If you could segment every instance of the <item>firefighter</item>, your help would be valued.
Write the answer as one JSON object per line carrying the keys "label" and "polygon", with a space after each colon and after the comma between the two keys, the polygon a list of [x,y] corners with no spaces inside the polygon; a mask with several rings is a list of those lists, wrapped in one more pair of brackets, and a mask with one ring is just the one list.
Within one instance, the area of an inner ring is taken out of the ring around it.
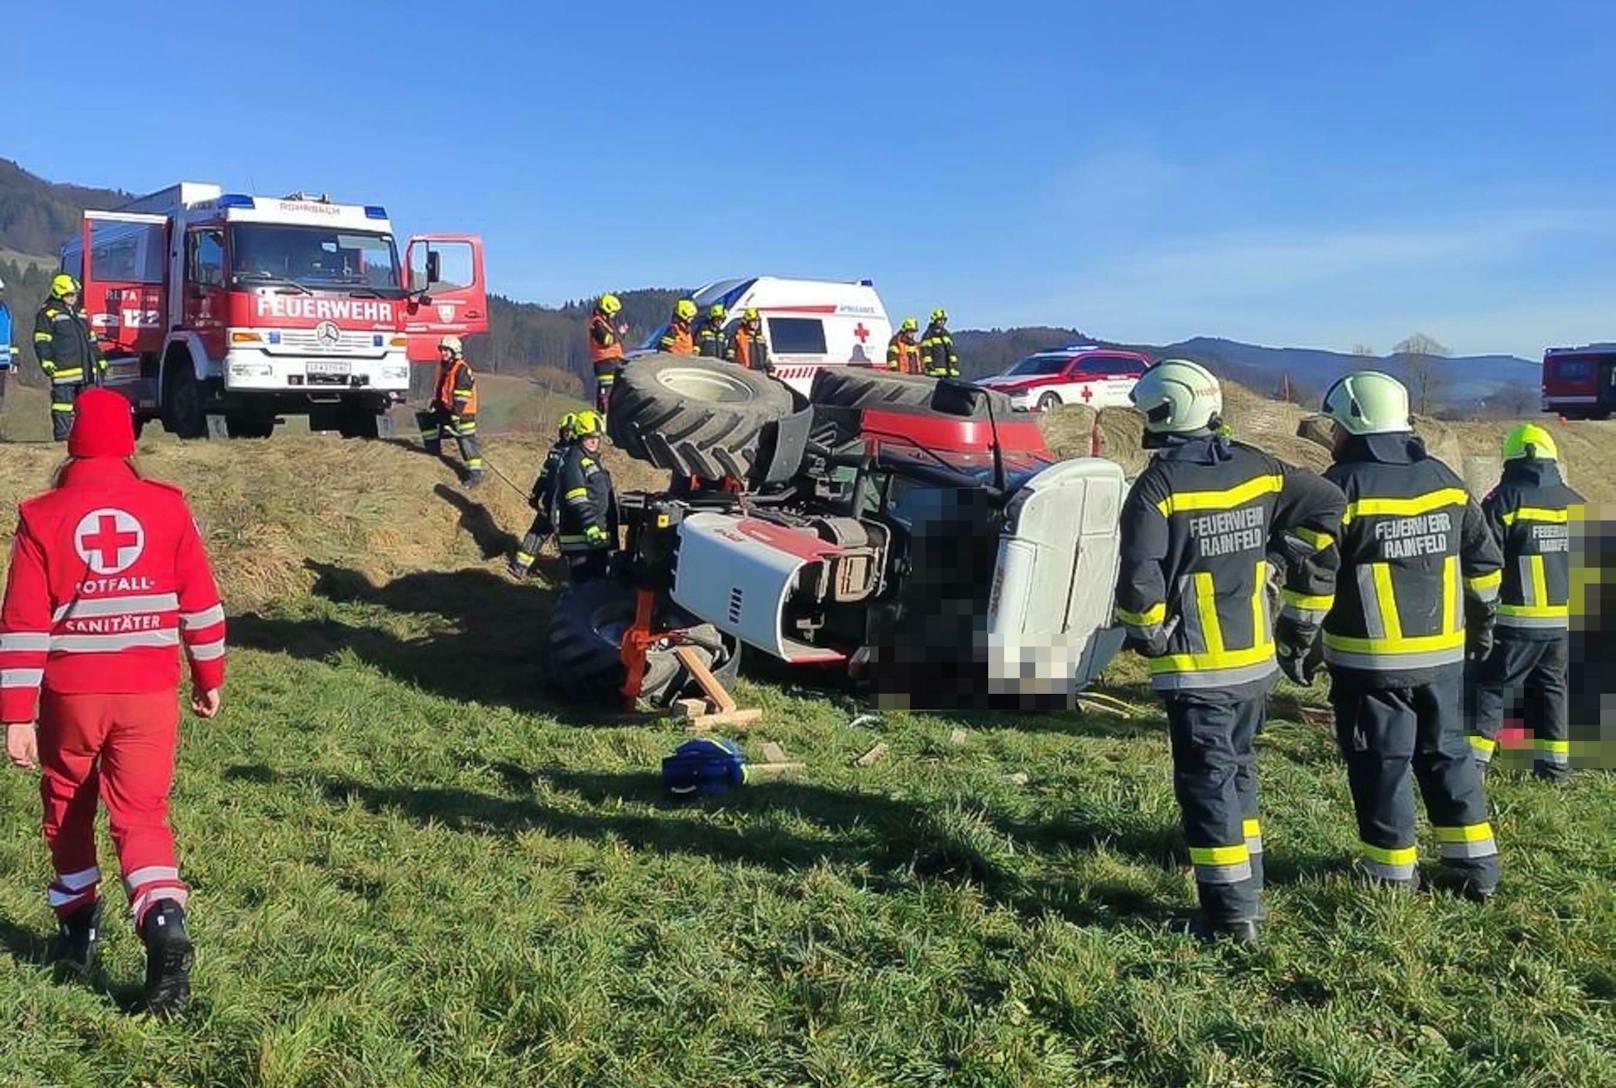
{"label": "firefighter", "polygon": [[930,321],[920,342],[920,351],[925,367],[925,374],[934,377],[958,377],[960,373],[951,335],[947,328],[948,315],[944,309],[938,308],[932,311]]}
{"label": "firefighter", "polygon": [[774,368],[769,356],[768,345],[764,337],[761,318],[757,308],[749,307],[743,311],[742,319],[732,329],[725,354],[725,358],[745,368],[772,373]]}
{"label": "firefighter", "polygon": [[537,513],[528,531],[518,546],[509,563],[510,573],[518,579],[526,577],[535,563],[540,549],[554,530],[556,483],[574,440],[575,413],[569,412],[561,418],[556,441],[546,455],[539,474],[534,482],[528,502]]}
{"label": "firefighter", "polygon": [[706,318],[695,330],[695,341],[697,352],[701,356],[720,359],[725,357],[727,344],[725,328],[727,314],[724,306],[720,303],[713,303],[709,308]]}
{"label": "firefighter", "polygon": [[897,332],[890,339],[887,347],[886,362],[889,370],[910,374],[918,374],[922,372],[920,346],[918,340],[918,322],[913,316],[904,318]]}
{"label": "firefighter", "polygon": [[596,410],[603,414],[607,411],[610,394],[619,368],[622,364],[623,350],[620,338],[627,326],[617,324],[616,320],[621,308],[621,301],[612,293],[601,295],[588,325],[590,355],[596,384]]}
{"label": "firefighter", "polygon": [[[1199,938],[1256,942],[1263,880],[1263,851],[1254,738],[1264,725],[1267,694],[1280,668],[1299,683],[1311,683],[1320,623],[1334,592],[1342,495],[1331,483],[1230,438],[1221,421],[1222,392],[1214,376],[1193,361],[1166,360],[1144,372],[1131,396],[1145,416],[1145,444],[1156,453],[1132,487],[1121,514],[1121,564],[1115,606],[1132,648],[1148,659],[1153,686],[1164,698],[1169,723],[1176,795],[1198,887],[1200,910],[1188,928]],[[1268,589],[1271,562],[1282,566],[1283,604],[1278,623],[1271,623]]]}
{"label": "firefighter", "polygon": [[1562,481],[1555,441],[1543,427],[1523,423],[1510,431],[1502,443],[1503,471],[1500,483],[1481,503],[1494,537],[1502,541],[1503,564],[1496,625],[1496,640],[1490,655],[1476,670],[1470,693],[1473,713],[1470,741],[1475,759],[1483,768],[1491,760],[1505,710],[1519,709],[1534,737],[1534,774],[1559,783],[1569,778],[1568,666],[1571,575],[1571,530],[1581,519],[1583,498]]}
{"label": "firefighter", "polygon": [[602,421],[598,414],[587,409],[575,413],[573,427],[574,441],[561,466],[556,486],[559,502],[556,520],[560,550],[567,560],[573,583],[579,583],[604,577],[608,573],[610,558],[617,545],[617,509],[610,474],[600,460]]}
{"label": "firefighter", "polygon": [[1497,850],[1479,770],[1471,757],[1463,722],[1463,673],[1466,663],[1484,660],[1491,648],[1502,556],[1481,509],[1449,466],[1430,456],[1411,429],[1407,388],[1380,372],[1360,370],[1337,381],[1324,396],[1323,413],[1333,421],[1333,464],[1324,475],[1345,492],[1338,594],[1324,624],[1324,655],[1332,677],[1331,700],[1357,818],[1363,876],[1374,883],[1411,890],[1419,886],[1411,767],[1439,841],[1444,880],[1470,899],[1490,898],[1499,878]]}
{"label": "firefighter", "polygon": [[22,503],[0,618],[0,718],[6,723],[7,753],[14,766],[40,769],[44,833],[55,875],[46,892],[60,927],[50,954],[63,969],[81,974],[93,967],[101,933],[95,824],[98,796],[105,805],[134,924],[147,949],[146,1004],[155,1013],[173,1012],[187,1004],[192,951],[185,925],[188,888],[180,878],[167,813],[178,736],[182,646],[189,665],[192,710],[203,719],[218,714],[225,662],[225,620],[200,535],[179,489],[140,477],[133,467],[134,437],[129,403],[116,392],[93,388],[82,393],[68,444],[68,459],[50,491]]}
{"label": "firefighter", "polygon": [[33,338],[35,353],[51,387],[50,408],[54,441],[66,441],[72,425],[75,399],[83,389],[104,374],[108,363],[80,306],[80,285],[71,275],[57,274],[51,281],[50,294],[36,315]]}
{"label": "firefighter", "polygon": [[697,314],[696,304],[691,299],[681,299],[676,304],[668,326],[659,340],[658,347],[661,352],[690,355],[696,353],[691,326],[691,322]]}
{"label": "firefighter", "polygon": [[444,438],[452,438],[457,442],[466,473],[465,481],[468,487],[477,487],[482,483],[484,468],[476,435],[478,400],[474,374],[464,358],[462,341],[458,336],[446,335],[439,342],[440,358],[432,402],[428,410],[418,414],[423,444],[430,453],[440,455]]}

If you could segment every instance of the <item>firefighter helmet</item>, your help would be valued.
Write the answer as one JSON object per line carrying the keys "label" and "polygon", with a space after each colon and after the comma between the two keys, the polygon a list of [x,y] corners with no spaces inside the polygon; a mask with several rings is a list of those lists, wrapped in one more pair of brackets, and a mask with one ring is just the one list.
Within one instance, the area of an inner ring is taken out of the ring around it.
{"label": "firefighter helmet", "polygon": [[574,436],[576,428],[576,412],[567,412],[559,420],[558,432],[563,439],[569,439]]}
{"label": "firefighter helmet", "polygon": [[1409,397],[1407,389],[1393,377],[1377,371],[1359,371],[1347,375],[1336,382],[1325,395],[1322,404],[1322,412],[1350,434],[1361,435],[1407,432],[1411,430],[1409,419]]}
{"label": "firefighter helmet", "polygon": [[1528,423],[1518,425],[1509,432],[1502,443],[1502,460],[1507,461],[1525,458],[1536,458],[1550,460],[1558,460],[1556,443],[1548,431],[1539,425]]}
{"label": "firefighter helmet", "polygon": [[77,280],[70,275],[64,273],[54,276],[51,282],[51,293],[53,297],[62,298],[70,294],[80,293],[80,286]]}
{"label": "firefighter helmet", "polygon": [[746,307],[743,312],[743,318],[747,323],[752,324],[758,322],[760,318],[759,311],[754,307]]}
{"label": "firefighter helmet", "polygon": [[462,356],[463,352],[463,344],[460,337],[452,334],[443,336],[438,343],[439,350],[448,350],[456,357]]}
{"label": "firefighter helmet", "polygon": [[940,323],[948,321],[947,311],[940,307],[933,310],[930,316],[930,320],[935,323]]}
{"label": "firefighter helmet", "polygon": [[918,331],[918,320],[911,316],[903,319],[900,327],[900,331],[911,332]]}
{"label": "firefighter helmet", "polygon": [[615,294],[607,293],[600,296],[597,306],[598,310],[607,317],[614,316],[621,310],[621,302]]}
{"label": "firefighter helmet", "polygon": [[1145,415],[1145,430],[1154,434],[1186,434],[1213,428],[1221,415],[1223,402],[1220,385],[1214,375],[1201,365],[1187,360],[1169,358],[1149,367],[1139,378],[1130,394],[1133,404]]}
{"label": "firefighter helmet", "polygon": [[675,318],[681,320],[689,320],[695,316],[697,312],[697,306],[691,299],[681,299],[676,304],[674,311]]}
{"label": "firefighter helmet", "polygon": [[598,435],[602,432],[602,419],[599,413],[591,409],[582,409],[572,414],[574,437],[581,438]]}

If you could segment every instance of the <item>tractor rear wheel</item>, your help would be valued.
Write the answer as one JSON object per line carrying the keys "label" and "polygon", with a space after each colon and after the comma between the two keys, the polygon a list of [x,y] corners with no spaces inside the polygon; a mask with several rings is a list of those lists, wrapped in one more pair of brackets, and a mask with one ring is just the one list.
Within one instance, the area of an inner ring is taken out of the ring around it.
{"label": "tractor rear wheel", "polygon": [[758,463],[767,428],[794,411],[790,388],[764,374],[721,361],[700,357],[657,353],[628,360],[615,381],[607,415],[607,431],[614,444],[629,455],[676,474],[714,480],[731,477],[748,482],[767,466]]}
{"label": "tractor rear wheel", "polygon": [[[634,588],[615,581],[603,580],[576,585],[562,594],[552,608],[542,656],[547,685],[567,702],[615,707],[621,700],[620,690],[626,675],[620,657],[622,638],[635,618],[636,596]],[[673,654],[677,644],[692,645],[719,683],[728,689],[738,672],[740,649],[737,641],[667,603],[653,619],[653,629],[677,636],[660,640],[648,648],[640,698],[641,705],[653,709],[666,708],[690,686],[693,678]]]}
{"label": "tractor rear wheel", "polygon": [[[876,370],[860,367],[823,367],[816,373],[809,395],[810,402],[816,405],[854,409],[897,409],[906,411],[927,410],[955,418],[952,413],[944,413],[933,407],[933,399],[938,386],[938,378]],[[991,399],[995,418],[1008,419],[1014,409],[1009,397],[997,391],[984,390],[986,396],[978,399],[973,417],[986,419],[986,401]]]}

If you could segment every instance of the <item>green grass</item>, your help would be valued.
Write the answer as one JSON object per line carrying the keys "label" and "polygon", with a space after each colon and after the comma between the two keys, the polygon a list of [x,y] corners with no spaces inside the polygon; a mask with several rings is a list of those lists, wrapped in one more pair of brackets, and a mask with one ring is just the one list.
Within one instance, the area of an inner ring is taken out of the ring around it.
{"label": "green grass", "polygon": [[[18,772],[0,778],[11,830],[0,842],[0,1017],[0,1083],[8,1085],[1070,1085],[1592,1085],[1616,1083],[1616,840],[1612,778],[1590,773],[1567,793],[1505,775],[1493,787],[1508,883],[1487,909],[1441,894],[1403,899],[1356,888],[1344,874],[1353,835],[1342,774],[1325,731],[1278,719],[1261,744],[1274,917],[1261,952],[1198,947],[1165,931],[1168,918],[1192,905],[1159,717],[989,716],[966,720],[897,714],[855,731],[846,701],[752,681],[741,692],[768,712],[747,743],[778,740],[808,771],[694,807],[665,802],[654,770],[681,734],[668,725],[592,725],[545,703],[531,663],[550,593],[471,568],[405,576],[377,590],[351,571],[324,569],[311,596],[238,618],[229,711],[215,723],[187,722],[174,810],[199,949],[196,1012],[175,1024],[133,1015],[142,955],[123,918],[111,924],[103,971],[91,985],[56,984],[39,961],[48,927],[33,781]],[[851,765],[877,738],[892,748],[873,768]]]}

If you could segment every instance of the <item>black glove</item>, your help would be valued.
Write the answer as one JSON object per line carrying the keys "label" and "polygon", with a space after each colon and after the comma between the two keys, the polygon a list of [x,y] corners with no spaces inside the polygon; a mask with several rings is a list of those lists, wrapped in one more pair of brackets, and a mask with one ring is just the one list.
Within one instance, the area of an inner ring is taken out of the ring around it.
{"label": "black glove", "polygon": [[1284,675],[1299,686],[1310,687],[1317,675],[1322,659],[1322,643],[1318,637],[1318,629],[1310,625],[1305,626],[1290,618],[1282,616],[1275,624],[1276,657]]}
{"label": "black glove", "polygon": [[1467,643],[1467,659],[1473,663],[1483,663],[1490,655],[1494,646],[1495,638],[1493,622],[1479,625],[1475,625],[1469,628]]}

